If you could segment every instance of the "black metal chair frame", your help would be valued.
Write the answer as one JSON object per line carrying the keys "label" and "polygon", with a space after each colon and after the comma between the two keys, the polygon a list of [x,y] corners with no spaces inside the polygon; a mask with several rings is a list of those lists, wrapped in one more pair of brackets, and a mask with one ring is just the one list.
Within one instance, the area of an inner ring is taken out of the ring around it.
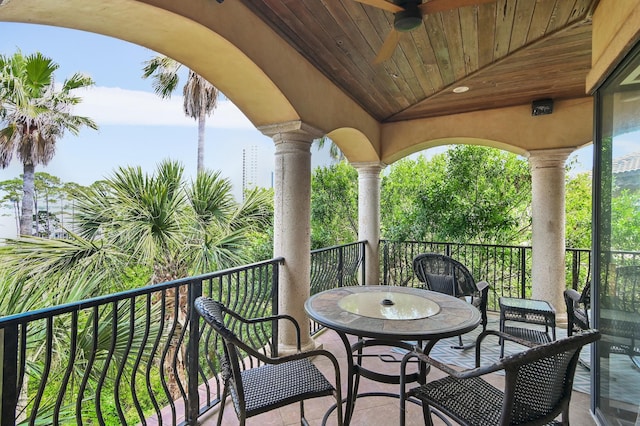
{"label": "black metal chair frame", "polygon": [[580,294],[575,289],[568,289],[564,291],[564,299],[566,304],[568,325],[567,326],[567,334],[570,336],[575,333],[590,329],[590,323],[588,314],[590,307],[591,285],[588,281]]}
{"label": "black metal chair frame", "polygon": [[[487,330],[478,337],[476,349],[476,368],[463,371],[456,370],[422,353],[417,349],[404,356],[401,366],[401,372],[405,371],[406,361],[416,358],[448,374],[445,378],[432,381],[406,392],[405,383],[401,383],[401,402],[400,425],[404,426],[406,414],[406,401],[414,398],[422,401],[425,424],[432,425],[431,414],[432,407],[462,425],[477,426],[509,425],[514,424],[531,426],[553,424],[569,425],[569,408],[575,371],[580,351],[583,346],[600,339],[600,331],[590,330],[540,345],[497,331]],[[480,366],[480,351],[482,340],[491,334],[529,348],[484,367]],[[504,392],[484,380],[481,376],[504,370]],[[563,416],[561,422],[555,420],[559,415]]]}
{"label": "black metal chair frame", "polygon": [[[615,268],[615,288],[612,294],[600,296],[600,315],[598,326],[603,335],[603,341],[606,341],[604,356],[608,356],[608,353],[619,354],[624,354],[628,356],[636,369],[640,370],[640,329],[637,324],[640,317],[640,265],[624,265]],[[628,319],[613,319],[604,318],[604,309],[608,309],[619,312],[624,316],[629,315]]]}
{"label": "black metal chair frame", "polygon": [[[481,323],[484,331],[487,326],[487,311],[489,284],[485,281],[476,282],[469,270],[465,265],[449,256],[436,253],[423,253],[418,255],[413,259],[412,266],[417,278],[426,285],[427,289],[460,298],[470,298],[470,302],[481,311]],[[474,346],[476,342],[463,346],[462,336],[459,336],[459,345],[452,348],[459,349],[467,349]]]}
{"label": "black metal chair frame", "polygon": [[[336,400],[337,418],[339,426],[343,424],[343,419],[340,372],[338,362],[334,355],[325,350],[314,350],[301,352],[300,327],[296,320],[288,315],[279,315],[250,319],[246,319],[219,302],[207,297],[198,297],[195,301],[195,309],[202,317],[217,333],[223,341],[223,352],[215,351],[221,367],[221,374],[224,385],[218,416],[218,426],[221,425],[227,396],[231,394],[233,403],[240,425],[244,425],[247,418],[296,402],[300,403],[301,424],[308,425],[304,412],[304,400],[312,398],[333,395]],[[232,321],[238,321],[244,324],[256,324],[270,322],[276,327],[278,319],[291,322],[295,328],[297,337],[297,353],[291,355],[270,357],[252,347],[239,338],[226,324]],[[335,369],[334,387],[309,359],[318,356],[327,357]],[[252,368],[242,368],[243,360],[248,357],[257,360],[263,364],[256,366],[249,362]]]}
{"label": "black metal chair frame", "polygon": [[[580,294],[575,289],[566,289],[563,293],[564,298],[567,311],[567,335],[569,336],[590,329],[590,323],[589,316],[591,292],[591,284],[589,280]],[[579,359],[579,363],[585,368],[590,370],[590,364]]]}

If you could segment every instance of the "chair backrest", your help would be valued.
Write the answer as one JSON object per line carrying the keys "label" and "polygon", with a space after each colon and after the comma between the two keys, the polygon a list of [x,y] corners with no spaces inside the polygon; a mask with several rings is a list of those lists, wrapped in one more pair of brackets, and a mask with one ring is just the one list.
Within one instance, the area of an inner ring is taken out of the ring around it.
{"label": "chair backrest", "polygon": [[582,291],[580,296],[579,303],[580,304],[582,305],[583,309],[587,310],[590,309],[591,303],[590,304],[591,296],[591,283],[592,282],[588,281]]}
{"label": "chair backrest", "polygon": [[506,373],[503,415],[504,424],[520,424],[539,420],[550,421],[565,410],[568,406],[570,400],[576,366],[578,362],[580,350],[584,345],[594,342],[600,338],[599,331],[591,329],[580,333],[529,349],[525,351],[506,357],[500,362]]}
{"label": "chair backrest", "polygon": [[426,284],[428,289],[457,297],[466,296],[477,296],[479,292],[475,281],[469,270],[460,262],[448,256],[436,253],[423,253],[416,256],[413,260],[413,269],[416,276],[420,281]]}
{"label": "chair backrest", "polygon": [[218,351],[218,346],[214,343],[213,347],[217,358],[220,365],[221,375],[225,383],[229,388],[236,412],[241,412],[245,411],[246,403],[242,378],[240,361],[243,357],[240,351],[241,350],[250,355],[254,356],[258,355],[255,350],[241,341],[235,333],[225,325],[225,317],[228,312],[232,312],[226,306],[219,302],[209,298],[203,297],[199,297],[195,299],[194,307],[209,326],[210,325],[223,341],[222,351]]}
{"label": "chair backrest", "polygon": [[631,312],[640,313],[640,265],[632,265],[630,266],[621,266],[616,268],[615,291],[615,296],[613,299],[613,304],[612,308],[627,312]]}
{"label": "chair backrest", "polygon": [[572,335],[574,331],[586,330],[590,328],[589,312],[590,306],[591,287],[590,282],[587,282],[581,293],[579,293],[572,289],[566,289],[563,294],[567,310],[568,327],[567,331],[569,335]]}

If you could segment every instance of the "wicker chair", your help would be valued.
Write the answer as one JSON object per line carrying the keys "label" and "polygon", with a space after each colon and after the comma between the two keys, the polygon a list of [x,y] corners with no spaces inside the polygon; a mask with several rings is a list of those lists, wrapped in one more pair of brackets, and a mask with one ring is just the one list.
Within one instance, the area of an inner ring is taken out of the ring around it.
{"label": "wicker chair", "polygon": [[[336,398],[337,420],[339,425],[343,424],[340,383],[340,374],[337,360],[332,354],[324,350],[300,352],[300,327],[293,317],[286,315],[280,315],[254,319],[245,319],[219,302],[205,297],[198,297],[195,301],[195,309],[223,340],[222,351],[216,351],[224,385],[217,425],[221,425],[227,395],[231,394],[233,403],[240,425],[244,425],[247,418],[296,402],[300,403],[301,424],[308,424],[304,414],[304,400],[312,398],[332,395]],[[266,322],[270,325],[281,319],[292,321],[297,333],[297,354],[279,357],[270,357],[255,349],[239,338],[227,325],[231,323],[254,324]],[[335,388],[311,362],[310,357],[322,356],[328,358],[333,365],[335,372]]]}
{"label": "wicker chair", "polygon": [[570,337],[574,333],[586,330],[590,328],[589,314],[591,289],[590,282],[588,282],[580,294],[576,290],[568,289],[564,291],[564,298],[566,306],[568,323],[567,329],[567,333]]}
{"label": "wicker chair", "polygon": [[603,341],[607,343],[601,346],[604,350],[601,355],[607,357],[609,353],[614,354],[627,354],[635,367],[640,371],[640,329],[638,325],[640,321],[640,265],[628,265],[615,268],[615,285],[606,289],[600,296],[600,311],[598,327],[603,336]]}
{"label": "wicker chair", "polygon": [[[434,291],[466,299],[480,310],[481,314],[483,331],[487,329],[487,306],[488,300],[489,284],[485,281],[476,282],[468,269],[460,262],[448,256],[435,253],[424,253],[416,256],[413,260],[413,269],[416,276],[421,282],[425,283],[428,289]],[[460,335],[459,340],[459,346],[453,346],[457,349],[465,349],[473,347],[474,343],[465,346],[462,342],[462,338]]]}
{"label": "wicker chair", "polygon": [[[591,286],[589,281],[587,283],[580,294],[576,290],[570,289],[566,289],[564,292],[564,296],[567,312],[567,335],[569,336],[590,329],[590,322],[589,318],[590,312],[590,304]],[[579,361],[582,366],[587,369],[591,369],[589,363],[585,362],[580,359]]]}
{"label": "wicker chair", "polygon": [[[476,368],[464,371],[457,371],[417,351],[410,352],[402,359],[401,372],[405,370],[406,362],[411,358],[417,358],[447,373],[447,377],[429,382],[406,392],[401,382],[401,402],[400,425],[405,425],[405,406],[408,398],[416,398],[422,402],[426,425],[432,425],[431,406],[461,425],[478,426],[510,425],[515,424],[528,426],[554,424],[569,425],[569,404],[572,392],[573,380],[580,350],[583,346],[599,339],[601,334],[595,329],[540,345],[497,331],[487,330],[479,336],[476,351]],[[530,348],[521,352],[501,359],[492,365],[480,367],[480,347],[482,341],[488,334],[519,343]],[[481,376],[504,370],[504,392],[484,380]],[[554,420],[562,414],[562,422]]]}

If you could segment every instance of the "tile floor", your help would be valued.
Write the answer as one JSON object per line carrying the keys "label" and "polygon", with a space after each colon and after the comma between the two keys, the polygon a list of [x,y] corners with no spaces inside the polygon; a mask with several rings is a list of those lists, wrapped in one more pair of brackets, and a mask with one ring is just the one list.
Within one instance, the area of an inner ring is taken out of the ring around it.
{"label": "tile floor", "polygon": [[[399,421],[399,402],[397,398],[383,397],[365,397],[357,400],[353,418],[351,424],[355,426],[384,426],[397,425]],[[247,426],[277,426],[300,425],[298,404],[293,404],[280,409],[251,418],[247,420]],[[588,426],[596,424],[589,411],[589,394],[573,391],[570,412],[570,419],[572,425]],[[346,353],[344,346],[336,333],[330,330],[326,330],[316,337],[316,341],[336,356],[341,365],[343,397],[345,393]],[[331,406],[334,401],[330,396],[307,401],[305,407],[306,416],[311,425],[321,425],[324,414]],[[398,385],[386,385],[362,379],[360,385],[360,392],[378,392],[385,391],[398,393]],[[407,404],[407,426],[424,425],[421,408],[413,404]],[[377,371],[387,372],[399,371],[399,364],[384,363],[375,358],[369,358],[365,362]],[[238,425],[233,408],[228,403],[224,413],[222,425]],[[217,408],[200,418],[202,425],[215,425],[217,421]],[[325,360],[318,360],[317,364],[321,370],[329,372],[332,364]],[[496,386],[500,386],[502,376],[492,375],[491,379]],[[329,418],[328,425],[337,425],[335,410]],[[438,370],[432,369],[429,374],[430,378],[437,377],[441,374]],[[434,417],[434,425],[442,425],[446,423]],[[393,350],[383,348],[380,350],[399,356]]]}

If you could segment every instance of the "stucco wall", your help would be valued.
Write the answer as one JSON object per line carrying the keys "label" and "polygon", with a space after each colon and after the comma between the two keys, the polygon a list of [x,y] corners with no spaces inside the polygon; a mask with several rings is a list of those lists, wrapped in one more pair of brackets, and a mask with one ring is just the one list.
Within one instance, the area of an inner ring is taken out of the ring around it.
{"label": "stucco wall", "polygon": [[587,93],[592,93],[624,56],[640,39],[640,0],[600,0],[593,16],[592,61],[592,71],[587,75],[586,86]]}

